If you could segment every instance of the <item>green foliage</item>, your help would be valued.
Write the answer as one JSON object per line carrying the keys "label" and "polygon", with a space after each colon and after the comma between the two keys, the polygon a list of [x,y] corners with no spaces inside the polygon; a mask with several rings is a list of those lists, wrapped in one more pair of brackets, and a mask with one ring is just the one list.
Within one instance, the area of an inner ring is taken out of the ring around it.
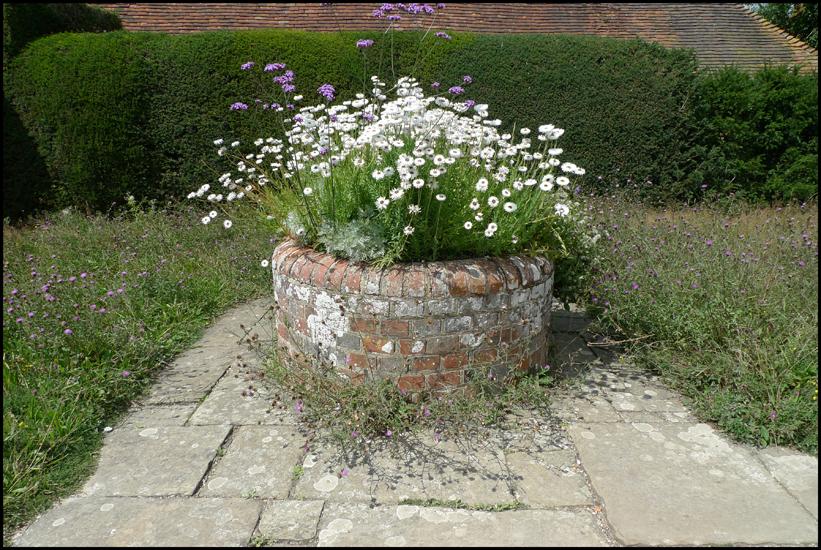
{"label": "green foliage", "polygon": [[335,228],[328,224],[323,225],[320,229],[318,239],[328,253],[335,256],[349,259],[358,262],[370,261],[385,255],[384,227],[377,221],[366,219],[355,219],[349,223]]}
{"label": "green foliage", "polygon": [[[704,76],[696,96],[697,114],[703,125],[703,143],[709,150],[706,162],[712,166],[704,182],[711,193],[721,194],[734,193],[752,200],[795,199],[804,200],[817,193],[818,179],[818,76],[800,75],[798,71],[780,67],[764,67],[752,76],[732,66]],[[691,189],[688,198],[700,197],[699,189]]]}
{"label": "green foliage", "polygon": [[818,49],[818,3],[799,3],[795,4],[785,3],[764,3],[762,4],[750,4],[749,7],[773,24],[783,29],[788,33],[802,40],[814,48]]}

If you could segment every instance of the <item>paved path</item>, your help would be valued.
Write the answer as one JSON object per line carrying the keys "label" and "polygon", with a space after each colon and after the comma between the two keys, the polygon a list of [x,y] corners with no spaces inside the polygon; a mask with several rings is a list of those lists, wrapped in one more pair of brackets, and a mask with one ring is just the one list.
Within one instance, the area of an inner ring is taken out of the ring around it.
{"label": "paved path", "polygon": [[[733,443],[693,418],[676,394],[606,349],[586,345],[590,338],[583,312],[555,312],[555,340],[564,372],[581,373],[580,381],[557,393],[550,411],[532,411],[520,418],[517,430],[495,430],[481,443],[435,441],[427,435],[399,440],[399,452],[375,444],[370,454],[343,452],[310,433],[283,393],[278,396],[289,406],[271,405],[278,393],[260,385],[255,354],[237,344],[240,323],[264,341],[272,336],[264,302],[259,300],[234,309],[218,319],[195,347],[181,355],[161,376],[148,398],[106,437],[97,472],[76,495],[55,506],[12,540],[16,545],[141,546],[187,545],[217,546],[244,545],[263,536],[272,544],[316,546],[422,545],[427,546],[582,546],[749,544],[814,545],[818,542],[818,502],[817,458],[781,449],[758,450]],[[496,512],[397,504],[401,498],[452,500],[486,504],[525,503],[528,508]]]}

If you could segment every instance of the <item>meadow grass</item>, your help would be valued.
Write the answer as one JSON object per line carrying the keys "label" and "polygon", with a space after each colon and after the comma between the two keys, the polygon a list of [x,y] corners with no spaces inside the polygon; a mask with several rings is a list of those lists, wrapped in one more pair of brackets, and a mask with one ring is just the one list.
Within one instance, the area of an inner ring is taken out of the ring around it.
{"label": "meadow grass", "polygon": [[733,203],[731,199],[657,209],[648,208],[625,193],[603,197],[589,196],[579,201],[592,222],[609,235],[597,243],[601,263],[590,281],[591,293],[587,306],[612,340],[628,340],[629,352],[638,363],[662,375],[668,383],[688,398],[688,403],[701,421],[713,422],[736,440],[763,446],[775,443],[818,455],[818,203],[757,207]]}
{"label": "meadow grass", "polygon": [[[270,230],[247,222],[225,231],[219,220],[203,226],[201,210],[171,204],[132,210],[114,218],[55,213],[22,230],[4,226],[3,330],[4,536],[80,486],[92,474],[103,433],[152,382],[171,357],[192,345],[214,317],[240,302],[272,292],[271,273],[259,263],[274,250]],[[609,234],[599,241],[601,262],[589,281],[592,293],[586,305],[614,340],[635,339],[629,349],[638,362],[662,374],[671,385],[690,398],[695,413],[739,440],[760,445],[776,443],[817,454],[817,204],[762,208],[720,204],[685,206],[656,211],[617,196],[577,198],[594,223]],[[552,382],[546,374],[496,394],[490,386],[468,400],[430,395],[427,407],[384,385],[369,393],[316,371],[291,388],[315,416],[326,405],[341,423],[341,434],[350,441],[354,430],[381,432],[415,423],[455,434],[474,422],[481,428],[499,422],[521,402],[546,403],[545,386]],[[301,370],[272,366],[272,378],[287,387]]]}
{"label": "meadow grass", "polygon": [[46,216],[19,230],[4,224],[3,266],[3,488],[4,536],[60,498],[78,489],[94,468],[103,433],[149,385],[169,359],[195,342],[214,317],[240,302],[271,292],[271,273],[259,263],[273,252],[271,234],[264,229],[225,230],[218,221],[205,227],[200,220],[205,214],[187,206],[169,204],[166,209],[147,206],[113,217],[59,213]]}

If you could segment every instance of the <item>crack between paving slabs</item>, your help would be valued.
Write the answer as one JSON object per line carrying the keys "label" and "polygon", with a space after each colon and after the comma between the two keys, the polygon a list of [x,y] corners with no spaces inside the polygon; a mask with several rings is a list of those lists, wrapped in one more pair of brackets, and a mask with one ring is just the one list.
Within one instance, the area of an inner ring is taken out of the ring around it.
{"label": "crack between paving slabs", "polygon": [[201,492],[207,481],[209,481],[214,470],[221,460],[234,438],[235,426],[231,425],[228,433],[219,446],[214,458],[210,461],[207,468],[191,496],[196,498],[201,496]]}

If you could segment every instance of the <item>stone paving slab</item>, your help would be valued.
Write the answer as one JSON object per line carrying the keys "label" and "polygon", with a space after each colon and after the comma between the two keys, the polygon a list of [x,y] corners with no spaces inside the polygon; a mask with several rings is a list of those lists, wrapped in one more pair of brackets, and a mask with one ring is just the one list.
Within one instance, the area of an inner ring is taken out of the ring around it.
{"label": "stone paving slab", "polygon": [[325,503],[322,501],[268,500],[261,516],[257,529],[260,536],[281,541],[304,541],[316,537],[320,518]]}
{"label": "stone paving slab", "polygon": [[363,503],[346,503],[326,502],[318,535],[318,546],[436,546],[440,547],[463,546],[607,546],[607,541],[598,527],[594,515],[586,511],[526,510],[498,512],[473,511],[447,508],[411,506],[383,506],[371,507]]}
{"label": "stone paving slab", "polygon": [[505,456],[512,475],[517,500],[533,508],[545,508],[561,506],[577,506],[594,504],[594,499],[580,468],[574,451],[556,451],[543,453],[528,453],[522,452],[510,453]]}
{"label": "stone paving slab", "polygon": [[192,495],[206,472],[218,449],[232,428],[225,426],[188,427],[184,428],[167,426],[141,429],[126,427],[116,429],[107,436],[101,454],[99,465],[95,473],[82,489],[84,494],[98,496],[151,496]]}
{"label": "stone paving slab", "polygon": [[393,458],[388,448],[372,448],[366,456],[362,450],[345,455],[331,443],[314,442],[303,463],[304,470],[294,490],[295,495],[316,500],[370,502],[380,504],[397,504],[402,498],[450,500],[458,498],[467,503],[480,503],[489,504],[513,502],[510,475],[502,451],[498,447],[483,449],[478,448],[467,450],[451,440],[436,443],[430,436],[401,442]]}
{"label": "stone paving slab", "polygon": [[705,424],[679,424],[611,423],[603,424],[582,423],[569,426],[568,430],[575,441],[583,465],[596,491],[603,500],[608,519],[623,544],[688,545],[743,543],[748,544],[811,544],[817,542],[817,521],[777,483],[766,469],[747,449],[727,441]]}
{"label": "stone paving slab", "polygon": [[218,346],[233,349],[237,347],[237,342],[258,335],[257,341],[269,342],[274,339],[276,333],[274,313],[269,307],[275,303],[271,297],[258,299],[241,305],[235,308],[216,319],[213,325],[206,329],[198,346]]}
{"label": "stone paving slab", "polygon": [[267,498],[286,499],[294,479],[294,467],[300,465],[305,452],[306,440],[305,431],[293,426],[243,426],[235,428],[232,439],[225,452],[212,470],[199,495],[205,497],[239,497],[251,493],[258,498]]}
{"label": "stone paving slab", "polygon": [[187,403],[152,407],[132,408],[128,416],[121,423],[119,427],[142,428],[150,428],[164,426],[173,426],[182,427],[197,408],[197,403]]}
{"label": "stone paving slab", "polygon": [[768,469],[777,480],[818,520],[818,458],[784,448],[769,447],[758,451],[760,457]]}
{"label": "stone paving slab", "polygon": [[[296,424],[301,421],[295,414],[295,406],[284,392],[276,392],[267,387],[267,384],[256,376],[255,369],[233,365],[196,410],[189,420],[189,425],[213,425],[230,424],[234,425],[283,424]],[[273,402],[277,393],[281,396],[283,403],[279,409]]]}
{"label": "stone paving slab", "polygon": [[238,346],[228,347],[196,347],[185,352],[175,359],[173,363],[162,372],[150,392],[148,397],[143,401],[143,405],[159,405],[196,402],[203,398],[217,382],[236,358],[242,352],[237,350]]}
{"label": "stone paving slab", "polygon": [[241,499],[203,499],[181,498],[153,499],[129,497],[95,497],[71,497],[48,511],[27,529],[13,539],[15,546],[106,546],[110,547],[143,546],[153,547],[168,546],[245,546],[250,539],[262,507],[260,501]]}

